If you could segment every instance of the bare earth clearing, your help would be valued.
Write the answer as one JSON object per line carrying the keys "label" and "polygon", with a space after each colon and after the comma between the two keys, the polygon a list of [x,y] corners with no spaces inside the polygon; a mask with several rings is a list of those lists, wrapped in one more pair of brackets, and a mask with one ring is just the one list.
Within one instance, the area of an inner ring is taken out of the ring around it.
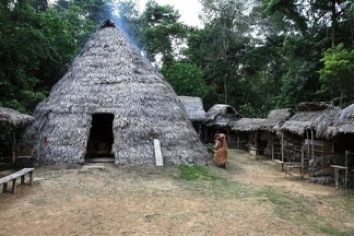
{"label": "bare earth clearing", "polygon": [[354,235],[354,194],[352,190],[345,191],[341,189],[337,190],[333,187],[314,184],[298,178],[285,178],[280,166],[269,160],[256,160],[239,150],[231,150],[231,159],[226,170],[210,166],[209,172],[222,178],[214,180],[201,176],[199,180],[190,181],[181,179],[179,168],[174,166],[164,167],[133,167],[121,166],[117,167],[112,164],[101,164],[105,168],[92,168],[87,164],[83,166],[77,165],[46,166],[36,169],[34,173],[35,181],[33,186],[18,186],[16,195],[0,193],[0,235],[206,235]]}

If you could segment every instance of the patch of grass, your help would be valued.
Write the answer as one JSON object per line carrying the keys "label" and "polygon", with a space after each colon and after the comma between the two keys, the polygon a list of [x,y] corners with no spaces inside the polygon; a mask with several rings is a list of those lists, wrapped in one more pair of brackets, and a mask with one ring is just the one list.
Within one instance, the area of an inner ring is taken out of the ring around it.
{"label": "patch of grass", "polygon": [[258,193],[260,195],[265,197],[270,200],[269,201],[278,206],[289,205],[290,201],[286,198],[285,194],[281,193],[278,189],[267,186],[262,188],[261,188]]}
{"label": "patch of grass", "polygon": [[180,178],[182,179],[191,181],[196,180],[217,180],[222,179],[222,178],[210,172],[205,166],[195,165],[190,166],[186,165],[179,165],[178,167],[180,171]]}
{"label": "patch of grass", "polygon": [[319,229],[322,233],[333,236],[347,236],[352,235],[353,231],[351,232],[347,232],[347,233],[339,231],[338,229],[334,228],[329,225],[316,225],[315,228]]}

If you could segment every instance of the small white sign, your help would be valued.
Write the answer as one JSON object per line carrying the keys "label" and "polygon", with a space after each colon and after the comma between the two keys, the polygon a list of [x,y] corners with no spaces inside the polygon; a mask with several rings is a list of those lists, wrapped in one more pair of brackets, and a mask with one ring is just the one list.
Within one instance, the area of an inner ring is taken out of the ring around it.
{"label": "small white sign", "polygon": [[163,159],[161,149],[160,143],[158,139],[154,139],[154,144],[155,156],[156,166],[163,166]]}

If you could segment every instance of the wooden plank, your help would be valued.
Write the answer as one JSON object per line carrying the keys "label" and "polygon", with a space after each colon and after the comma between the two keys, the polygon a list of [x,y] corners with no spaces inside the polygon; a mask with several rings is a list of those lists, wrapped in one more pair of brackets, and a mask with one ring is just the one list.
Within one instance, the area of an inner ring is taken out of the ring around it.
{"label": "wooden plank", "polygon": [[24,168],[12,174],[4,177],[0,179],[0,184],[2,184],[6,182],[8,182],[13,179],[17,178],[28,173],[32,172],[35,169],[33,168]]}
{"label": "wooden plank", "polygon": [[284,162],[280,160],[276,159],[273,161],[279,164],[283,164]]}
{"label": "wooden plank", "polygon": [[21,177],[21,184],[24,184],[25,176],[25,174],[29,173],[29,185],[33,185],[33,172],[34,168],[24,168],[8,176],[4,177],[0,179],[0,184],[3,184],[3,192],[8,192],[7,187],[8,189],[8,182],[12,181],[12,188],[10,192],[14,194],[16,190],[16,179],[19,177]]}
{"label": "wooden plank", "polygon": [[163,166],[163,159],[161,149],[160,143],[158,139],[154,139],[154,144],[155,154],[155,158],[156,166]]}
{"label": "wooden plank", "polygon": [[348,167],[336,165],[329,165],[334,168],[346,170],[349,169]]}

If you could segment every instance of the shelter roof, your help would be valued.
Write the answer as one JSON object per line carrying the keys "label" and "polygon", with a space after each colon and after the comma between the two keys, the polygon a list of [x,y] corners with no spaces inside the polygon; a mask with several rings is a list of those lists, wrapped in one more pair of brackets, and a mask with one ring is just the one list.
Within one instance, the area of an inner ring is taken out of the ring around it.
{"label": "shelter roof", "polygon": [[242,118],[243,116],[241,115],[231,106],[223,104],[216,104],[208,110],[206,114],[207,117],[206,126],[210,126],[229,127],[233,127],[235,123],[238,119]]}
{"label": "shelter roof", "polygon": [[295,112],[290,108],[285,108],[281,109],[275,109],[271,111],[270,112],[267,118],[261,125],[261,129],[263,130],[270,131],[278,131],[283,124],[293,116]]}
{"label": "shelter roof", "polygon": [[296,134],[302,136],[306,130],[315,130],[319,135],[323,129],[329,126],[332,119],[340,112],[340,108],[324,103],[302,103],[297,106],[297,110],[293,116],[287,121],[284,124],[280,129],[281,131],[285,131]]}
{"label": "shelter roof", "polygon": [[206,113],[203,107],[202,99],[200,97],[182,96],[178,96],[179,99],[182,103],[187,113],[188,117],[191,121],[206,121],[207,117],[206,118]]}
{"label": "shelter roof", "polygon": [[339,113],[333,120],[331,124],[326,130],[323,135],[327,137],[327,138],[332,137],[334,137],[341,134],[353,134],[354,132],[354,104],[351,104],[339,112]]}
{"label": "shelter roof", "polygon": [[21,127],[25,126],[30,123],[34,121],[34,117],[31,116],[26,114],[20,113],[20,112],[10,108],[0,107],[0,120],[3,124],[8,125],[17,126]]}
{"label": "shelter roof", "polygon": [[232,129],[232,130],[237,131],[246,132],[250,132],[260,130],[262,125],[266,120],[267,119],[253,118],[242,118],[238,120],[237,120],[234,125]]}

